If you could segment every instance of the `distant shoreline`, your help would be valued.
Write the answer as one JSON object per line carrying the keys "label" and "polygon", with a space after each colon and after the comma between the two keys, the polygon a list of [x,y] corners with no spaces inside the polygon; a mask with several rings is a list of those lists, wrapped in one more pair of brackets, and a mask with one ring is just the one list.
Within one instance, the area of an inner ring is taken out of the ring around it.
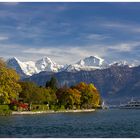
{"label": "distant shoreline", "polygon": [[22,112],[18,111],[14,111],[13,110],[12,115],[26,115],[39,114],[43,114],[56,113],[70,113],[68,112],[72,113],[83,112],[93,112],[96,110],[94,109],[85,109],[83,110],[62,110],[56,111],[52,110],[48,111],[50,110],[46,111],[34,111],[36,112],[32,111],[20,111]]}

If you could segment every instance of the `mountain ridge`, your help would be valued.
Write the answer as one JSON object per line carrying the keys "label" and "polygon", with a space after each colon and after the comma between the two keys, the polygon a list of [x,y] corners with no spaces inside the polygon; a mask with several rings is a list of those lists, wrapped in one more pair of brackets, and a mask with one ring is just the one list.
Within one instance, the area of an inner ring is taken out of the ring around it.
{"label": "mountain ridge", "polygon": [[85,57],[85,58],[80,60],[73,64],[69,64],[63,65],[58,64],[50,59],[49,57],[44,57],[36,61],[29,61],[23,62],[19,60],[19,59],[15,57],[8,59],[6,63],[7,63],[8,67],[10,67],[14,69],[20,74],[22,78],[31,76],[35,74],[39,73],[43,71],[50,72],[54,72],[56,73],[62,71],[75,72],[83,70],[84,71],[92,71],[98,69],[105,69],[111,67],[113,65],[129,65],[126,61],[114,62],[110,63],[110,64],[103,59],[97,56],[88,56],[90,57]]}

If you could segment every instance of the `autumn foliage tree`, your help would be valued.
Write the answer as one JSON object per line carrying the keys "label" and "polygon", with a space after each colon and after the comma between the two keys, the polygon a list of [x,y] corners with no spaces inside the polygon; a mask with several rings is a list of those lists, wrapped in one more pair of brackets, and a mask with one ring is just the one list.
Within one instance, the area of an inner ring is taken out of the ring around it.
{"label": "autumn foliage tree", "polygon": [[100,95],[99,93],[93,84],[87,84],[83,82],[80,83],[75,86],[73,86],[70,88],[66,87],[60,88],[57,90],[56,95],[58,99],[59,106],[62,105],[66,106],[65,107],[65,108],[70,109],[76,109],[83,108],[87,109],[94,108],[98,107],[100,102]]}
{"label": "autumn foliage tree", "polygon": [[98,91],[93,84],[87,84],[83,82],[82,82],[78,84],[73,88],[76,88],[81,94],[81,99],[80,97],[81,105],[80,103],[81,107],[82,108],[95,108],[99,106],[100,100],[100,95]]}
{"label": "autumn foliage tree", "polygon": [[80,102],[81,104],[80,98],[81,100],[81,95],[80,91],[76,90],[78,89],[73,89],[69,88],[68,90],[69,96],[70,96],[72,101],[71,102],[72,109],[80,108]]}
{"label": "autumn foliage tree", "polygon": [[71,87],[65,86],[64,86],[60,88],[56,88],[56,80],[52,79],[51,80],[47,82],[46,87],[40,87],[33,83],[29,82],[20,82],[21,88],[22,86],[22,91],[20,92],[19,97],[22,98],[24,102],[36,104],[48,104],[50,107],[50,109],[88,109],[95,108],[99,107],[100,101],[101,101],[99,92],[93,84],[87,84],[83,82]]}
{"label": "autumn foliage tree", "polygon": [[20,78],[18,74],[17,75],[16,71],[7,67],[3,60],[0,60],[0,103],[3,104],[9,104],[11,99],[17,99],[18,97],[19,92],[22,90],[20,85],[18,83],[19,78]]}

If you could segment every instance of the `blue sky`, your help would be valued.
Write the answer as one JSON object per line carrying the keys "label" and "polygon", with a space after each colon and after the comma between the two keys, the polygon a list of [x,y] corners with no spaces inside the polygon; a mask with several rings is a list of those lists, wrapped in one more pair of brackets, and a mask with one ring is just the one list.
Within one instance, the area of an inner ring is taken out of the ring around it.
{"label": "blue sky", "polygon": [[132,62],[139,63],[140,57],[140,3],[94,3],[96,2],[88,3],[65,3],[67,2],[60,3],[56,3],[0,3],[0,56],[6,58],[15,56],[23,61],[30,60],[36,60],[42,57],[47,56],[51,58],[58,63],[63,64],[70,63],[74,63],[80,59],[92,55],[96,55],[105,59],[109,61],[122,60],[126,60]]}

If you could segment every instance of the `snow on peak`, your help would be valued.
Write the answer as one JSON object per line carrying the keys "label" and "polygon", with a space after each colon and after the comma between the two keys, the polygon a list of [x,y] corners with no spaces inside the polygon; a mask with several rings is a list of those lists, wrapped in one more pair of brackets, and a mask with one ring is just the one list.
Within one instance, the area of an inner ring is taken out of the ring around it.
{"label": "snow on peak", "polygon": [[32,61],[25,62],[21,62],[20,60],[15,57],[12,58],[7,60],[7,65],[12,68],[16,70],[19,74],[24,73],[25,75],[29,75],[30,76],[38,71],[37,70],[35,67],[35,63]]}
{"label": "snow on peak", "polygon": [[42,71],[57,72],[64,67],[63,65],[59,65],[57,64],[48,57],[43,57],[42,59],[38,60],[35,62],[32,61],[22,62],[15,57],[7,60],[7,65],[12,68],[16,70],[19,74],[23,73],[24,74],[30,76],[34,74],[38,73]]}
{"label": "snow on peak", "polygon": [[13,58],[8,59],[11,60],[19,61],[17,57],[13,57]]}
{"label": "snow on peak", "polygon": [[137,62],[137,60],[132,61],[134,62],[128,62],[125,60],[121,60],[119,61],[114,61],[114,62],[109,64],[109,66],[128,66],[130,68],[139,66],[139,62]]}
{"label": "snow on peak", "polygon": [[88,57],[84,57],[86,58],[82,59],[76,63],[75,64],[67,65],[69,64],[64,65],[60,65],[51,60],[49,57],[43,57],[43,58],[38,60],[35,62],[31,61],[23,62],[19,60],[15,57],[12,58],[7,60],[7,65],[12,68],[14,69],[21,75],[31,76],[32,75],[43,71],[52,72],[58,72],[63,71],[74,72],[83,70],[86,71],[90,71],[98,69],[105,69],[115,65],[116,66],[121,66],[128,65],[129,67],[133,67],[137,65],[135,63],[130,65],[127,61],[116,61],[110,64],[108,63],[103,59],[97,56],[90,56]]}
{"label": "snow on peak", "polygon": [[69,71],[73,71],[71,72],[77,71],[84,70],[88,71],[93,70],[104,68],[105,68],[107,64],[104,60],[104,59],[101,58],[97,56],[89,56],[91,57],[87,57],[83,59],[82,59],[76,63],[72,65],[69,65],[66,70]]}
{"label": "snow on peak", "polygon": [[128,62],[124,60],[125,61],[114,61],[114,62],[109,64],[109,66],[113,66],[114,65],[119,66],[123,66],[128,65],[129,66]]}
{"label": "snow on peak", "polygon": [[36,66],[39,71],[45,71],[58,72],[61,67],[63,67],[63,65],[59,65],[57,64],[48,57],[45,57],[37,61],[36,62]]}
{"label": "snow on peak", "polygon": [[91,57],[87,57],[82,60],[81,60],[78,62],[77,63],[78,65],[85,66],[97,66],[95,67],[100,66],[103,64],[104,61],[105,60],[97,56],[89,56]]}

